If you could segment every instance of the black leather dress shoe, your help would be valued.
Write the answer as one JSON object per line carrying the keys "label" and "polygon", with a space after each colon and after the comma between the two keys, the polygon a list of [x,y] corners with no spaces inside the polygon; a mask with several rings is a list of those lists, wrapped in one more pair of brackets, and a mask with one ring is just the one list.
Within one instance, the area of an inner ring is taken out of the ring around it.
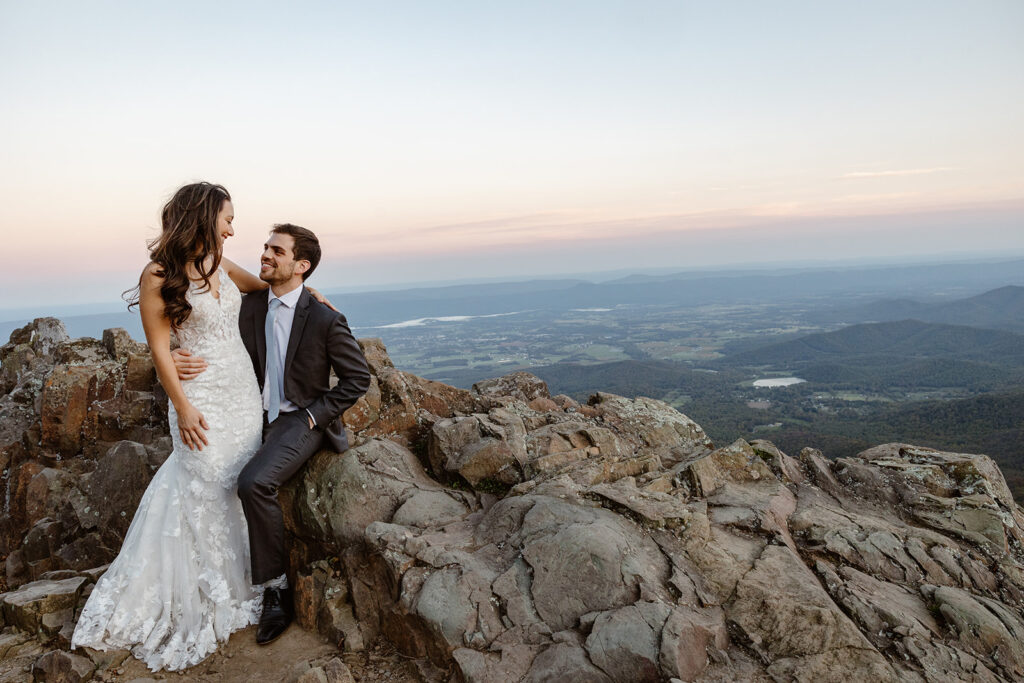
{"label": "black leather dress shoe", "polygon": [[257,644],[262,645],[268,644],[276,639],[285,631],[292,621],[294,616],[293,610],[292,593],[291,588],[265,588],[262,611],[258,626],[256,637]]}

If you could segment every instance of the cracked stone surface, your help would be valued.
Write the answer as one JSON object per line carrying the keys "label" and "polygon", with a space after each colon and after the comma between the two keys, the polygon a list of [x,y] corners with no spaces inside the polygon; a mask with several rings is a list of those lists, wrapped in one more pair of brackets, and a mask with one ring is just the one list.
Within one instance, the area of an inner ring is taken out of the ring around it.
{"label": "cracked stone surface", "polygon": [[[791,457],[767,441],[739,441],[716,448],[699,425],[662,402],[597,393],[584,406],[565,396],[550,396],[542,380],[520,371],[464,391],[396,370],[379,339],[360,340],[373,374],[371,391],[344,416],[353,447],[344,454],[319,452],[282,491],[299,625],[326,642],[320,660],[298,661],[288,680],[330,680],[342,670],[323,654],[338,651],[349,663],[383,644],[398,651],[420,680],[511,681],[1009,681],[1024,679],[1024,515],[991,458],[893,443],[836,461],[809,447]],[[57,320],[40,320],[16,332],[0,352],[0,461],[9,474],[2,482],[6,508],[0,535],[6,582],[0,601],[0,680],[36,669],[61,675],[116,678],[109,660],[90,656],[88,663],[62,654],[77,611],[119,543],[140,489],[166,452],[158,391],[141,347],[113,331],[102,340],[69,340]],[[230,681],[233,664],[225,656],[217,665]],[[62,401],[75,404],[65,415],[55,411]]]}
{"label": "cracked stone surface", "polygon": [[[983,455],[945,453],[904,444],[882,445],[856,457],[832,461],[810,448],[791,458],[768,441],[736,442],[717,449],[693,422],[659,402],[597,394],[585,415],[568,402],[538,401],[539,385],[519,373],[490,384],[473,413],[433,421],[418,492],[407,490],[399,496],[424,512],[385,515],[364,530],[361,547],[343,551],[347,538],[317,535],[318,542],[348,553],[351,579],[367,588],[354,603],[369,633],[385,634],[403,652],[457,668],[466,680],[717,680],[880,681],[1015,680],[1021,676],[1024,582],[1021,513],[993,462]],[[466,463],[515,471],[511,488],[495,491]]]}

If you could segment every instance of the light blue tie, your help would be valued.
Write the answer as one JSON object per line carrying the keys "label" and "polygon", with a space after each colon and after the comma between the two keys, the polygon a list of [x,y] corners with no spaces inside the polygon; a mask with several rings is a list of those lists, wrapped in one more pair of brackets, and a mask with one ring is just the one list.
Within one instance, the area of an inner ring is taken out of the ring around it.
{"label": "light blue tie", "polygon": [[266,381],[268,385],[268,396],[269,400],[268,413],[268,421],[273,422],[280,414],[282,375],[276,337],[274,329],[277,309],[283,303],[277,298],[270,298],[265,325],[265,333],[267,354],[266,373]]}

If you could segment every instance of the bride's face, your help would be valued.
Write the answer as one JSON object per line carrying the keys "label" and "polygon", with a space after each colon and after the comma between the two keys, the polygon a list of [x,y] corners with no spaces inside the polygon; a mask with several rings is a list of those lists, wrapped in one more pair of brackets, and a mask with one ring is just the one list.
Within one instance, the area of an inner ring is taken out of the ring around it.
{"label": "bride's face", "polygon": [[223,247],[223,244],[226,239],[234,235],[232,224],[234,217],[233,203],[229,200],[225,200],[222,205],[218,215],[217,222],[216,231],[219,247]]}

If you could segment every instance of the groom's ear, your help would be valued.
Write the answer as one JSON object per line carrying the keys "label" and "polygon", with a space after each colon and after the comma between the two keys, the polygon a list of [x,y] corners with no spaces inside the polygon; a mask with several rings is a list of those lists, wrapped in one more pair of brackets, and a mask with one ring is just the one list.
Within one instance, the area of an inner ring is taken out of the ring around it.
{"label": "groom's ear", "polygon": [[296,262],[295,271],[301,274],[305,274],[309,270],[311,266],[311,261],[303,259]]}

